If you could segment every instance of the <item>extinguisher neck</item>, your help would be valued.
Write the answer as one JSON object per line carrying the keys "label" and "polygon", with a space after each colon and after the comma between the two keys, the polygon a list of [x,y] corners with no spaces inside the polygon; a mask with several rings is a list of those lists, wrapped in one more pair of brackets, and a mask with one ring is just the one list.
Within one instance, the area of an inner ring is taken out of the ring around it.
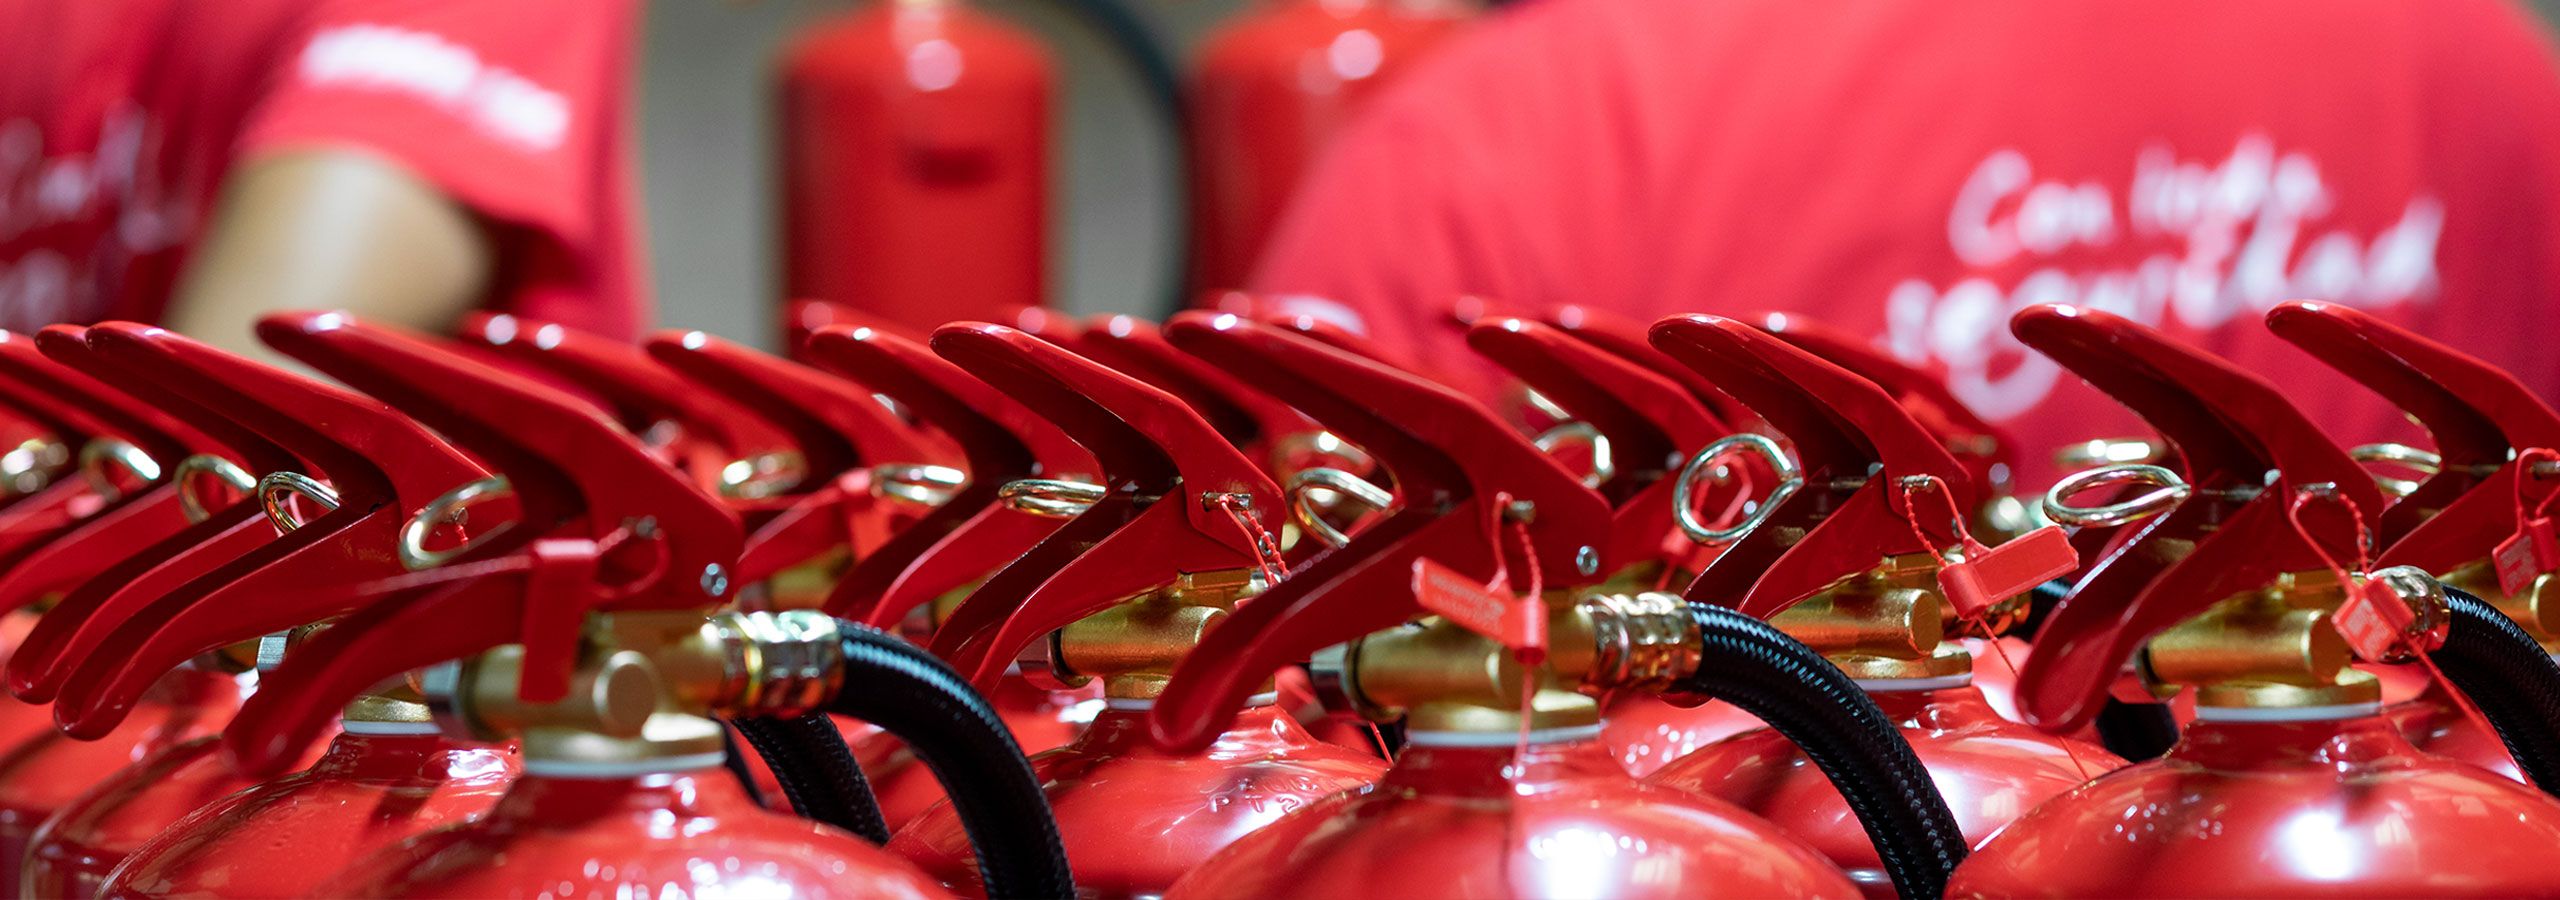
{"label": "extinguisher neck", "polygon": [[653,821],[726,818],[771,815],[747,797],[737,781],[724,773],[664,772],[606,777],[567,776],[539,771],[530,763],[489,816],[488,827],[566,827],[613,818],[649,819]]}
{"label": "extinguisher neck", "polygon": [[1488,734],[1408,732],[1408,743],[1380,783],[1380,789],[1410,791],[1418,795],[1454,798],[1515,798],[1597,780],[1624,782],[1629,776],[1611,759],[1594,726],[1531,731],[1525,744],[1515,734],[1498,741]]}
{"label": "extinguisher neck", "polygon": [[2362,715],[2342,714],[2337,717],[2286,721],[2242,721],[2201,717],[2182,731],[2180,742],[2163,758],[2165,763],[2228,772],[2271,771],[2324,768],[2347,772],[2395,764],[2422,755],[2378,709],[2366,709]]}
{"label": "extinguisher neck", "polygon": [[1303,755],[1310,750],[1330,748],[1272,702],[1275,695],[1261,695],[1203,750],[1197,753],[1168,753],[1157,747],[1146,731],[1147,708],[1105,707],[1070,746],[1070,753],[1099,757],[1167,757],[1221,759],[1273,758]]}

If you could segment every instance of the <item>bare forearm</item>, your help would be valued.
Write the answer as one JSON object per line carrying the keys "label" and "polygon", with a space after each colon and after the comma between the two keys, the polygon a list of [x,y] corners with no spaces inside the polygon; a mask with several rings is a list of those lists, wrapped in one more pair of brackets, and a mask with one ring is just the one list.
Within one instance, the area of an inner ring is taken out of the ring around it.
{"label": "bare forearm", "polygon": [[491,276],[492,253],[485,226],[466,210],[397,165],[354,151],[315,150],[260,159],[231,175],[205,237],[194,253],[162,323],[174,330],[244,354],[273,359],[251,332],[258,317],[284,309],[337,309],[372,320],[441,331],[482,299]]}

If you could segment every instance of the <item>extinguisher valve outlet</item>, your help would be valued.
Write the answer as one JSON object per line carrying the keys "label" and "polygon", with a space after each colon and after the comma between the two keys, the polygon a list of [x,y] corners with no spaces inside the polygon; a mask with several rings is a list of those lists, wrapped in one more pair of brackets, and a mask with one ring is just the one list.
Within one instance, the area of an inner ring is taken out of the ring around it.
{"label": "extinguisher valve outlet", "polygon": [[728,714],[785,717],[794,717],[819,708],[839,690],[843,674],[843,646],[838,620],[822,611],[794,610],[720,613],[709,618],[701,628],[707,645],[717,649],[721,659],[720,680],[713,705]]}

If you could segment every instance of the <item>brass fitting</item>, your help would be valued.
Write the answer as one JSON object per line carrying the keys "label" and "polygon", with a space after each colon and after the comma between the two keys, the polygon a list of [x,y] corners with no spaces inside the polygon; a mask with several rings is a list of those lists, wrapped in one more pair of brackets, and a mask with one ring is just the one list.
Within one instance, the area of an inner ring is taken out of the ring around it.
{"label": "brass fitting", "polygon": [[841,686],[844,662],[842,637],[837,619],[816,610],[799,609],[767,612],[725,612],[712,615],[700,625],[700,644],[720,652],[719,685],[708,697],[711,706],[725,713],[793,718],[817,709],[831,699]]}
{"label": "brass fitting", "polygon": [[421,680],[427,704],[447,732],[490,743],[517,736],[529,766],[574,765],[595,772],[643,771],[652,765],[694,766],[720,757],[724,746],[722,726],[710,717],[714,700],[730,688],[731,653],[699,611],[653,611],[601,614],[589,617],[567,693],[557,701],[530,704],[518,697],[524,652],[522,645],[504,645],[468,659],[431,668]]}
{"label": "brass fitting", "polygon": [[1547,655],[1532,668],[1499,643],[1438,617],[1366,636],[1320,653],[1312,666],[1315,683],[1328,705],[1380,721],[1404,716],[1412,728],[1427,731],[1501,732],[1518,730],[1525,698],[1534,730],[1597,724],[1602,701],[1627,691],[1662,692],[1696,669],[1701,653],[1695,620],[1680,596],[1657,592],[1550,596],[1545,599],[1549,622]]}
{"label": "brass fitting", "polygon": [[2546,573],[2536,576],[2527,589],[2516,596],[2502,591],[2491,562],[2481,561],[2457,568],[2443,577],[2443,583],[2474,594],[2514,620],[2549,651],[2560,655],[2560,573]]}
{"label": "brass fitting", "polygon": [[2149,641],[2144,656],[2147,676],[2165,684],[2196,686],[2200,705],[2219,707],[2306,707],[2375,702],[2380,699],[2378,679],[2352,668],[2352,651],[2328,619],[2344,593],[2332,573],[2323,570],[2285,574],[2268,587],[2223,600],[2202,614],[2164,630]]}
{"label": "brass fitting", "polygon": [[1259,573],[1248,568],[1182,574],[1171,584],[1056,630],[1024,650],[1018,659],[1022,671],[1036,683],[1057,689],[1073,689],[1102,678],[1106,697],[1117,699],[1153,699],[1161,694],[1172,671],[1209,630],[1230,615],[1238,602],[1260,592],[1265,586]]}
{"label": "brass fitting", "polygon": [[1894,680],[1940,678],[1970,672],[1972,656],[1959,644],[1948,641],[1946,626],[1952,617],[1935,582],[1940,560],[1928,554],[1909,554],[1886,559],[1876,568],[1849,578],[1771,617],[1770,623],[1825,656],[1853,678],[1861,680]]}

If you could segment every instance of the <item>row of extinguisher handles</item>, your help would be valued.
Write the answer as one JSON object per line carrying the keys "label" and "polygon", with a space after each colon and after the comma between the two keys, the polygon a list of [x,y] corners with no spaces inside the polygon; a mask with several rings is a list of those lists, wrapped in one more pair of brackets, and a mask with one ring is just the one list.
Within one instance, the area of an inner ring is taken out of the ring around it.
{"label": "row of extinguisher handles", "polygon": [[[1694,574],[1685,597],[1766,617],[1888,557],[1937,555],[1950,598],[1968,615],[2057,576],[2080,586],[2046,617],[2018,686],[2021,716],[2057,733],[2085,725],[2142,641],[2215,602],[2293,572],[2409,565],[2440,573],[2496,556],[2504,579],[2560,568],[2542,506],[2560,419],[2510,375],[2407,331],[2334,304],[2291,303],[2271,313],[2270,328],[2409,410],[2438,437],[2436,470],[2400,503],[2264,380],[2102,310],[2041,306],[2017,316],[2018,337],[2142,415],[2161,439],[2157,466],[2112,468],[2065,484],[2120,492],[2109,507],[2044,506],[2083,529],[1994,545],[2009,447],[1929,378],[1803,320],[1683,316],[1644,325],[1585,310],[1475,320],[1465,338],[1537,398],[1515,417],[1384,362],[1356,335],[1317,322],[1187,313],[1162,326],[1136,319],[948,325],[921,342],[837,309],[784,360],[690,331],[627,345],[509,316],[475,316],[455,339],[410,334],[328,313],[274,316],[258,329],[266,343],[346,387],[253,362],[154,327],[115,323],[0,337],[0,403],[28,432],[75,447],[82,477],[34,485],[0,508],[0,604],[60,598],[7,663],[8,686],[77,736],[108,731],[162,673],[204,653],[316,622],[232,723],[225,749],[245,771],[268,774],[299,759],[346,702],[402,672],[519,645],[524,700],[558,699],[579,665],[581,623],[596,613],[712,611],[732,602],[810,604],[849,622],[892,628],[938,596],[978,584],[932,636],[932,649],[983,691],[1048,633],[1193,572],[1254,569],[1267,584],[1183,659],[1147,722],[1167,750],[1199,750],[1279,671],[1325,648],[1441,609],[1415,585],[1418,562],[1509,594],[1594,587],[1634,569]],[[820,597],[773,597],[773,578],[844,547],[852,560]],[[2134,579],[2103,574],[2141,543],[2192,543],[2185,558]],[[1488,619],[1487,635],[1529,652],[1542,640]],[[1577,441],[1585,458],[1569,469],[1552,450]],[[2386,633],[2375,654],[2427,635]],[[1291,527],[1336,538],[1279,541]]]}

